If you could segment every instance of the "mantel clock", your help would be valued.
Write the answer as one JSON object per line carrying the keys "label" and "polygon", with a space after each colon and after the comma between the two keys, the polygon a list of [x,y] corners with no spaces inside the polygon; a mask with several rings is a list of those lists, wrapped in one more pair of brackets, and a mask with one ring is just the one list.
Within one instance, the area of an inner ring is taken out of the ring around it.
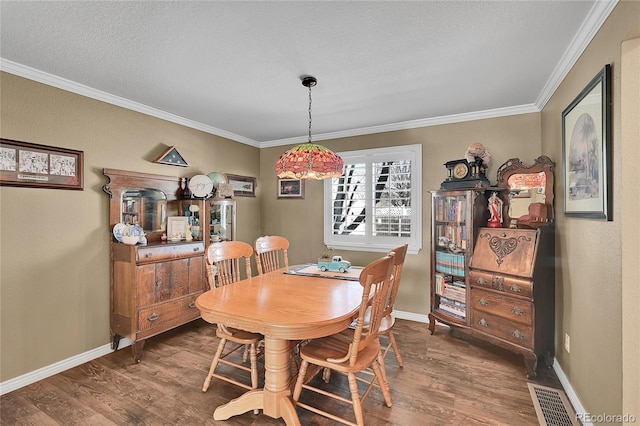
{"label": "mantel clock", "polygon": [[486,170],[480,158],[476,158],[476,161],[470,162],[465,159],[452,160],[447,162],[444,164],[447,169],[447,178],[441,183],[441,189],[481,188],[490,186],[489,182],[485,175]]}

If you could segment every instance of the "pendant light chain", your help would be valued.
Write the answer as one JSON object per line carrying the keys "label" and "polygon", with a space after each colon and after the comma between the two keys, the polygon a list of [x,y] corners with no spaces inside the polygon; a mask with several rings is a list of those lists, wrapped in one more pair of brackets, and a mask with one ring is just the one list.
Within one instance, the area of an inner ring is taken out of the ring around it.
{"label": "pendant light chain", "polygon": [[308,109],[309,117],[308,142],[311,143],[312,141],[312,95],[311,93],[313,84],[309,84],[308,88],[309,92],[309,107]]}

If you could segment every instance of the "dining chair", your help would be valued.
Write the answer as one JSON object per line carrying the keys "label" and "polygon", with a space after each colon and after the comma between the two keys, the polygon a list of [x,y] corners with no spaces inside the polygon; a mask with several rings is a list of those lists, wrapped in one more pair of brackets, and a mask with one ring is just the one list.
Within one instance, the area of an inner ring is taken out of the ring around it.
{"label": "dining chair", "polygon": [[283,267],[288,267],[288,258],[287,251],[289,247],[289,241],[285,238],[281,236],[264,236],[258,238],[255,242],[255,249],[257,269],[259,274],[262,274],[274,271]]}
{"label": "dining chair", "polygon": [[[217,324],[216,335],[220,340],[202,389],[206,393],[213,377],[217,378],[249,390],[258,389],[258,345],[263,339],[262,335],[228,327],[223,324]],[[250,259],[254,252],[253,247],[249,244],[239,241],[226,241],[211,244],[207,251],[207,278],[211,288],[230,285],[242,279],[241,272],[244,264],[245,277],[251,277]],[[250,373],[251,385],[240,382],[230,377],[217,373],[216,370],[220,363],[246,371]],[[242,362],[247,363],[247,353],[250,361],[250,367],[227,359],[227,357],[241,348],[245,348]],[[226,348],[228,352],[223,352],[228,343],[232,343],[231,348]]]}
{"label": "dining chair", "polygon": [[[355,327],[328,337],[311,340],[300,348],[301,364],[293,393],[294,404],[299,407],[344,424],[359,426],[364,425],[362,403],[376,384],[381,389],[386,405],[391,408],[392,401],[384,367],[384,363],[377,331],[380,325],[394,267],[394,254],[390,253],[384,257],[370,263],[361,272],[359,281],[363,288],[362,298]],[[305,383],[307,368],[312,364],[322,369],[326,369],[347,375],[351,394],[351,400],[330,391],[330,388],[323,388],[313,385],[313,381]],[[307,402],[301,402],[302,389],[311,391],[352,405],[355,422],[311,405],[313,399],[309,398]],[[372,367],[374,374],[370,380],[356,375]],[[358,388],[358,381],[368,383],[362,395]]]}
{"label": "dining chair", "polygon": [[383,349],[383,359],[386,358],[388,352],[392,348],[399,366],[403,368],[403,361],[399,351],[397,345],[392,329],[395,323],[395,318],[393,315],[393,311],[396,298],[401,279],[401,275],[408,247],[408,243],[391,250],[394,254],[394,266],[390,288],[383,311],[383,317],[379,328],[378,335],[387,337],[388,341],[387,345]]}

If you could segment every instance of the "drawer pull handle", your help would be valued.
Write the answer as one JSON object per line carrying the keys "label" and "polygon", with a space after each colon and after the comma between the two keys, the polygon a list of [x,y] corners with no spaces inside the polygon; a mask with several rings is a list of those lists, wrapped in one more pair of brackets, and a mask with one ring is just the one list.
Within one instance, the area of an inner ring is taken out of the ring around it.
{"label": "drawer pull handle", "polygon": [[515,338],[521,340],[523,340],[525,336],[525,335],[518,330],[517,329],[513,331],[512,330],[511,335]]}
{"label": "drawer pull handle", "polygon": [[149,321],[153,321],[157,320],[160,316],[160,315],[156,313],[152,313],[148,318]]}
{"label": "drawer pull handle", "polygon": [[187,306],[192,309],[195,307],[195,301],[193,301]]}
{"label": "drawer pull handle", "polygon": [[483,318],[481,318],[478,322],[478,324],[484,327],[488,327],[489,325],[487,321]]}
{"label": "drawer pull handle", "polygon": [[525,314],[526,313],[522,310],[516,307],[512,307],[511,310],[512,313],[517,316],[521,316]]}
{"label": "drawer pull handle", "polygon": [[485,307],[489,305],[489,303],[486,299],[482,298],[480,298],[479,300],[478,298],[478,303],[483,306],[485,306]]}
{"label": "drawer pull handle", "polygon": [[476,283],[482,286],[487,286],[487,282],[484,278],[480,277],[476,278]]}
{"label": "drawer pull handle", "polygon": [[510,285],[509,288],[510,291],[518,293],[522,292],[522,287],[517,285]]}
{"label": "drawer pull handle", "polygon": [[152,253],[148,252],[149,253],[145,253],[145,256],[146,258],[150,258],[154,255]]}
{"label": "drawer pull handle", "polygon": [[193,250],[194,252],[198,252],[200,249],[200,247],[194,247]]}

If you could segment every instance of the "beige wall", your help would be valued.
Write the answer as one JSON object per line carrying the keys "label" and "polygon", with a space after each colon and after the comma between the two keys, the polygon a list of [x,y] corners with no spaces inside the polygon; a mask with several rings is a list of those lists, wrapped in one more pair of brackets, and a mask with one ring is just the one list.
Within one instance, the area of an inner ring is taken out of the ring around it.
{"label": "beige wall", "polygon": [[[496,180],[497,167],[511,157],[519,157],[526,163],[532,164],[534,159],[540,155],[540,114],[526,114],[515,116],[444,125],[325,141],[321,143],[337,152],[399,145],[422,144],[423,180],[423,222],[422,249],[418,255],[407,255],[403,272],[403,278],[396,303],[396,310],[425,315],[429,312],[430,248],[430,216],[431,200],[429,191],[438,189],[446,176],[445,161],[463,158],[469,143],[481,142],[493,156],[487,175],[494,184]],[[290,239],[293,247],[290,257],[292,263],[306,262],[323,253],[323,181],[306,181],[305,200],[293,199],[284,200],[276,198],[276,180],[274,166],[278,157],[289,147],[275,147],[261,150],[261,182],[263,193],[261,208],[263,224],[262,229],[264,233],[283,235]],[[356,264],[365,264],[379,257],[380,253],[337,251]]]}
{"label": "beige wall", "polygon": [[[108,181],[102,173],[103,167],[185,177],[217,171],[253,176],[259,176],[259,149],[208,134],[4,73],[0,75],[1,93],[1,137],[85,151],[85,191],[0,187],[0,239],[1,271],[0,280],[1,382],[109,343],[109,256],[108,197],[100,188]],[[238,197],[238,237],[250,241],[259,236],[259,198]],[[175,146],[190,165],[186,168],[156,164],[151,161],[169,146]]]}
{"label": "beige wall", "polygon": [[[623,412],[640,413],[640,326],[640,311],[638,307],[640,303],[640,254],[640,229],[633,220],[623,221],[622,244],[622,341],[623,355],[622,365],[623,377]],[[637,165],[637,160],[640,156],[640,94],[640,37],[622,43],[621,74],[621,145],[622,167],[621,180],[631,188],[640,188],[640,169]],[[622,218],[636,218],[640,209],[640,197],[636,196],[625,197],[622,202]]]}
{"label": "beige wall", "polygon": [[[637,211],[630,217],[623,217],[621,206],[623,198],[638,198],[638,185],[624,185],[621,176],[622,154],[626,144],[637,144],[639,139],[622,141],[621,136],[621,94],[620,75],[621,41],[637,36],[640,32],[640,1],[621,1],[613,11],[594,39],[558,88],[542,112],[542,152],[556,159],[562,159],[561,113],[600,70],[609,62],[612,66],[612,100],[613,156],[612,161],[613,195],[613,221],[566,218],[563,213],[563,169],[561,161],[557,161],[556,198],[557,235],[556,244],[557,263],[556,286],[556,357],[586,410],[593,414],[624,414],[622,404],[622,385],[624,372],[622,362],[622,295],[621,236],[628,232],[637,234]],[[562,339],[566,332],[570,335],[571,353],[564,352]],[[637,240],[635,262],[627,265],[638,268]],[[636,300],[627,301],[637,308],[640,304],[636,294]],[[637,403],[635,410],[636,418],[640,419]],[[637,363],[634,378],[638,379]]]}

